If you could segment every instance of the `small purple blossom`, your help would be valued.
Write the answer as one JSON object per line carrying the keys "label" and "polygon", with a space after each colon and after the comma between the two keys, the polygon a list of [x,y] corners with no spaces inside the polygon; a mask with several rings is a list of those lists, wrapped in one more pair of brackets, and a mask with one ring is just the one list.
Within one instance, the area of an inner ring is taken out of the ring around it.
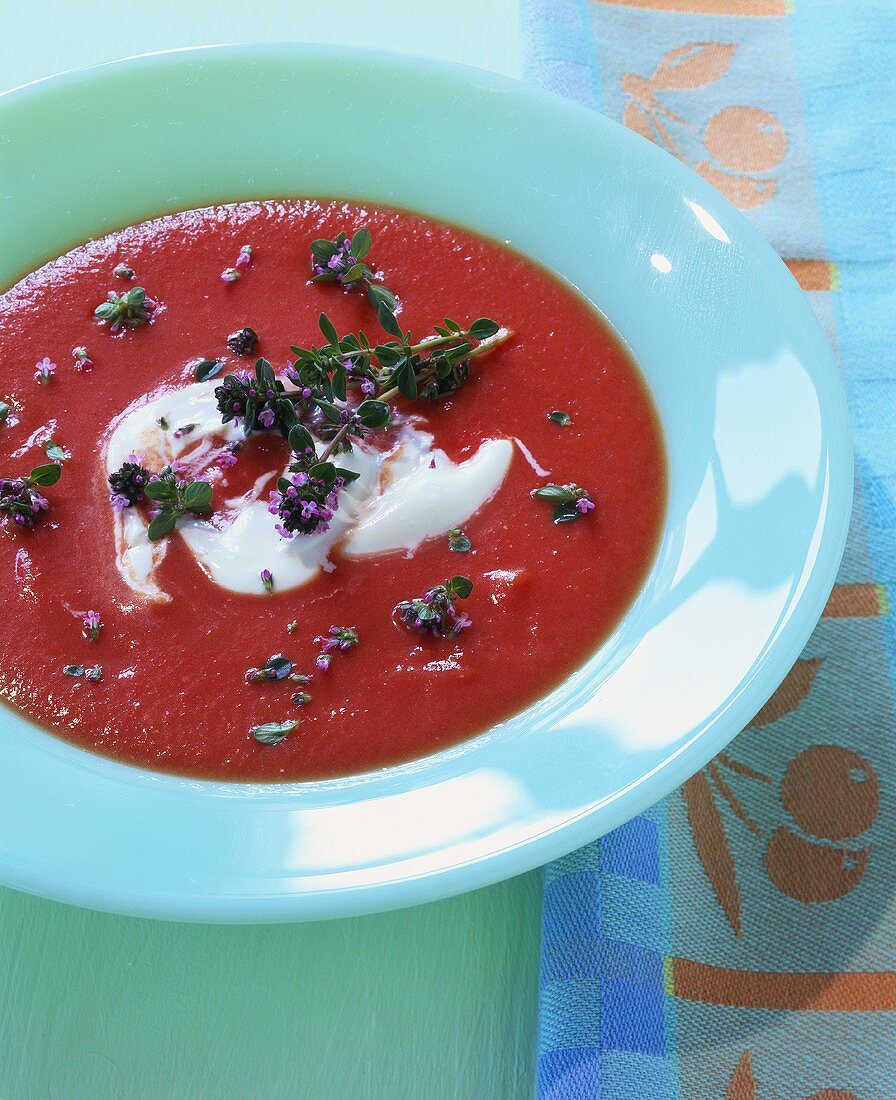
{"label": "small purple blossom", "polygon": [[36,363],[34,377],[35,381],[42,385],[47,384],[51,381],[57,369],[56,365],[49,357],[45,357]]}
{"label": "small purple blossom", "polygon": [[155,478],[143,464],[146,458],[133,452],[118,470],[109,475],[108,480],[110,491],[110,502],[115,512],[120,512],[144,499],[146,484]]}
{"label": "small purple blossom", "polygon": [[532,497],[546,501],[554,506],[553,523],[560,524],[573,521],[587,514],[595,509],[596,505],[587,490],[573,483],[560,485],[549,482],[546,486],[532,491]]}
{"label": "small purple blossom", "polygon": [[36,519],[40,513],[49,510],[49,502],[34,486],[28,477],[10,479],[0,478],[0,512],[10,516],[17,525],[26,529],[33,527]]}
{"label": "small purple blossom", "polygon": [[329,630],[328,634],[314,638],[315,644],[320,645],[320,651],[316,659],[316,667],[322,671],[326,671],[329,667],[333,656],[336,652],[346,652],[359,644],[359,638],[356,628],[332,625]]}
{"label": "small purple blossom", "polygon": [[396,621],[407,629],[441,638],[454,637],[472,624],[469,615],[457,611],[456,599],[466,599],[472,591],[472,582],[466,577],[456,576],[426,591],[422,597],[405,601],[396,606],[393,613]]}
{"label": "small purple blossom", "polygon": [[93,610],[88,610],[83,620],[83,636],[93,642],[97,640],[103,625],[100,614]]}
{"label": "small purple blossom", "polygon": [[222,469],[228,469],[237,464],[238,460],[237,454],[240,444],[229,444],[219,453],[214,461],[217,466]]}
{"label": "small purple blossom", "polygon": [[253,250],[251,245],[243,245],[240,249],[235,265],[238,268],[247,268],[252,265],[253,255]]}
{"label": "small purple blossom", "polygon": [[241,276],[241,272],[234,267],[228,267],[223,270],[220,276],[221,281],[230,284],[234,283],[240,280]]}
{"label": "small purple blossom", "polygon": [[265,429],[269,429],[272,427],[276,419],[276,414],[274,410],[269,407],[265,407],[260,413],[258,419]]}
{"label": "small purple blossom", "polygon": [[274,584],[274,577],[270,570],[266,569],[263,569],[260,574],[262,586],[266,592],[271,593],[273,592]]}
{"label": "small purple blossom", "polygon": [[344,480],[339,476],[330,484],[318,477],[312,477],[304,469],[290,474],[286,488],[279,488],[270,494],[269,513],[278,517],[279,522],[274,527],[283,538],[291,538],[298,534],[307,535],[325,532],[338,506],[338,495]]}
{"label": "small purple blossom", "polygon": [[91,370],[94,364],[85,346],[79,346],[72,349],[72,355],[75,361],[75,366],[78,371],[87,372]]}

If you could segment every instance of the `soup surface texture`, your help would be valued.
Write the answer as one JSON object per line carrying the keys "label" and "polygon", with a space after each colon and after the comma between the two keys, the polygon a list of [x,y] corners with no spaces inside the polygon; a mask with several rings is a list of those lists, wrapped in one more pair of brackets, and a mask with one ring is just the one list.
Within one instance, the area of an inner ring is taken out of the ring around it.
{"label": "soup surface texture", "polygon": [[[243,203],[161,217],[78,247],[0,294],[0,398],[8,409],[0,428],[0,477],[21,477],[50,457],[64,460],[59,483],[39,490],[50,504],[29,528],[0,520],[0,569],[5,597],[0,652],[0,699],[70,742],[126,762],[190,776],[260,782],[345,776],[425,756],[487,730],[550,691],[595,651],[628,608],[653,561],[667,498],[662,434],[642,376],[607,324],[578,293],[529,259],[475,234],[406,212],[308,200]],[[434,402],[394,398],[395,424],[354,449],[369,465],[336,514],[347,522],[305,571],[295,564],[300,535],[281,548],[266,501],[290,458],[288,442],[276,431],[256,431],[241,445],[237,423],[215,430],[182,422],[194,406],[200,421],[223,378],[266,358],[280,377],[295,357],[289,348],[324,344],[317,317],[326,312],[340,335],[363,330],[374,344],[388,340],[363,289],[311,281],[311,241],[364,227],[373,235],[367,262],[399,298],[398,321],[418,341],[448,316],[464,327],[483,315],[503,326],[499,347],[471,359],[468,381]],[[189,474],[212,485],[212,516],[188,516],[160,543],[146,543],[147,504],[116,512],[106,477],[131,442],[146,443],[147,423]],[[453,637],[432,637],[402,626],[393,609],[457,574],[470,579],[473,591],[455,606],[471,623]],[[156,304],[148,323],[116,333],[93,315],[99,302],[140,286]],[[530,493],[550,482],[585,487],[597,506],[568,523],[554,524],[554,506]],[[276,654],[313,679],[247,682],[246,673]],[[399,537],[370,516],[389,487],[412,486],[398,511]],[[359,644],[331,651],[328,669],[315,664],[332,626],[355,628]],[[251,731],[263,723],[299,722],[279,743],[260,743]],[[228,346],[228,336],[247,325],[258,335],[257,349],[242,357]],[[221,361],[221,372],[196,390],[196,364],[201,359]],[[126,523],[144,548],[127,567]],[[94,641],[84,622],[89,610],[101,616]],[[101,667],[92,680],[64,666]],[[249,524],[238,541],[235,520]]]}

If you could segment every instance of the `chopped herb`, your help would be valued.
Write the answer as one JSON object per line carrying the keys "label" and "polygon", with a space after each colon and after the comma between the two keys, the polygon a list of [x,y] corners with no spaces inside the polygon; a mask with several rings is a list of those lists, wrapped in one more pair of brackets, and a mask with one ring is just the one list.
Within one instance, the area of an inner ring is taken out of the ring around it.
{"label": "chopped herb", "polygon": [[49,440],[44,448],[48,458],[53,462],[61,464],[71,457],[71,453],[62,446],[53,440]]}
{"label": "chopped herb", "polygon": [[401,625],[410,630],[442,638],[455,636],[472,624],[466,613],[458,613],[455,604],[458,599],[467,599],[472,592],[473,582],[462,576],[454,576],[442,585],[434,586],[421,597],[402,602],[396,606],[393,613]]}
{"label": "chopped herb", "polygon": [[10,407],[8,403],[4,401],[0,401],[0,422],[5,422],[9,415],[10,411]]}
{"label": "chopped herb", "polygon": [[273,592],[274,584],[274,577],[270,570],[266,569],[262,569],[260,576],[262,586],[266,592],[271,593]]}
{"label": "chopped herb", "polygon": [[230,334],[227,339],[227,345],[234,353],[240,356],[248,356],[254,353],[259,340],[257,333],[251,327],[244,327]]}
{"label": "chopped herb", "polygon": [[298,622],[294,620],[287,624],[287,632],[291,635],[295,633],[298,627]]}
{"label": "chopped herb", "polygon": [[191,434],[196,429],[197,425],[196,423],[188,423],[190,424],[183,425],[174,431],[173,438],[180,439],[187,435]]}
{"label": "chopped herb", "polygon": [[115,511],[120,512],[144,499],[146,486],[151,478],[150,472],[143,464],[145,458],[133,453],[128,456],[128,460],[116,471],[109,475],[108,482],[111,490],[110,501]]}
{"label": "chopped herb", "polygon": [[103,673],[103,669],[101,665],[96,665],[87,669],[86,669],[84,674],[86,679],[92,682],[98,682],[102,680]]}
{"label": "chopped herb", "polygon": [[180,466],[166,466],[158,475],[152,475],[144,490],[145,496],[156,504],[158,510],[150,524],[147,533],[149,540],[156,541],[165,537],[173,531],[179,518],[187,513],[203,516],[210,514],[212,490],[210,485],[203,481],[188,481],[180,478]]}
{"label": "chopped herb", "polygon": [[331,626],[328,635],[316,637],[314,640],[321,648],[315,663],[317,668],[324,672],[328,669],[335,652],[345,652],[359,644],[359,637],[357,631],[354,627],[345,627]]}
{"label": "chopped herb", "polygon": [[83,628],[82,633],[85,638],[92,642],[96,642],[103,625],[100,614],[93,610],[89,610],[86,614],[83,620]]}
{"label": "chopped herb", "polygon": [[228,267],[223,270],[220,276],[221,281],[230,284],[237,282],[241,277],[241,272],[233,267]]}
{"label": "chopped herb", "polygon": [[45,357],[35,364],[34,380],[43,385],[49,384],[53,379],[58,366],[48,357]]}
{"label": "chopped herb", "polygon": [[117,278],[129,280],[135,278],[135,272],[131,267],[123,263],[119,263],[113,270],[113,275]]}
{"label": "chopped herb", "polygon": [[203,382],[216,376],[223,369],[223,362],[218,359],[202,359],[195,364],[194,371],[194,375],[197,382]]}
{"label": "chopped herb", "polygon": [[157,303],[147,295],[144,288],[137,286],[123,294],[119,294],[114,291],[109,291],[106,301],[98,305],[94,311],[95,317],[102,323],[108,322],[110,330],[114,335],[126,329],[133,329],[148,323],[157,309]]}
{"label": "chopped herb", "polygon": [[52,486],[58,481],[61,474],[61,467],[53,462],[33,468],[27,476],[12,478],[0,478],[0,512],[10,516],[17,525],[26,529],[33,527],[38,517],[49,509],[49,502],[37,489]]}
{"label": "chopped herb", "polygon": [[259,668],[249,668],[245,674],[246,683],[252,683],[282,680],[291,674],[293,666],[292,662],[281,654],[277,654],[270,657],[264,665]]}
{"label": "chopped herb", "polygon": [[554,507],[553,523],[560,524],[573,521],[593,510],[595,505],[588,491],[574,483],[559,485],[549,482],[546,486],[532,491],[532,497],[551,503]]}
{"label": "chopped herb", "polygon": [[453,528],[448,531],[449,547],[451,551],[462,553],[468,553],[472,548],[472,544],[470,540],[460,528]]}
{"label": "chopped herb", "polygon": [[257,742],[267,745],[275,745],[284,740],[299,724],[298,719],[279,723],[267,723],[250,728],[250,732]]}
{"label": "chopped herb", "polygon": [[290,673],[289,679],[294,682],[302,684],[307,684],[313,681],[313,675],[299,673],[297,672]]}
{"label": "chopped herb", "polygon": [[65,675],[76,678],[83,676],[85,671],[82,665],[69,664],[71,665],[65,665],[62,670]]}
{"label": "chopped herb", "polygon": [[362,262],[369,252],[373,240],[368,229],[362,228],[353,233],[350,238],[343,230],[333,240],[317,239],[311,243],[313,282],[337,282],[347,291],[359,286],[365,289],[370,303],[377,311],[382,305],[392,313],[396,307],[396,298],[393,292],[381,282],[375,281],[375,270],[370,266]]}
{"label": "chopped herb", "polygon": [[572,423],[572,419],[568,412],[561,410],[554,410],[548,414],[548,419],[560,426],[567,426]]}
{"label": "chopped herb", "polygon": [[300,706],[310,702],[312,698],[311,695],[303,691],[292,692],[291,699],[295,705]]}

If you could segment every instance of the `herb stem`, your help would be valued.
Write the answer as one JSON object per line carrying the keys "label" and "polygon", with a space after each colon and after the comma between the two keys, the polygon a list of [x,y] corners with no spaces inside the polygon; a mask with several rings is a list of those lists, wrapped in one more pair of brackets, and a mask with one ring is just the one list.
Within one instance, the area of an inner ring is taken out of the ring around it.
{"label": "herb stem", "polygon": [[352,420],[348,420],[338,430],[322,454],[318,457],[317,462],[326,462],[338,447],[347,434],[349,430],[353,425]]}
{"label": "herb stem", "polygon": [[[487,338],[481,342],[467,354],[466,358],[470,359],[487,353],[509,340],[514,334],[512,330],[506,329],[501,329],[493,336]],[[455,334],[451,337],[435,338],[429,343],[413,344],[412,349],[428,348],[437,343],[444,343],[451,339],[457,341],[459,334]],[[415,377],[418,385],[429,381],[436,373],[435,368],[429,368]],[[399,395],[399,388],[395,386],[381,394],[377,394],[377,400],[388,401]],[[463,333],[464,338],[469,334]]]}

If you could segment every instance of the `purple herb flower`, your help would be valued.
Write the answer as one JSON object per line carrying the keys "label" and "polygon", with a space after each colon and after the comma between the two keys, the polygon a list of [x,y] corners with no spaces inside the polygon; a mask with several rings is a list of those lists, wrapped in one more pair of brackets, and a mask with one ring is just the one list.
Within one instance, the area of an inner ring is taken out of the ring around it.
{"label": "purple herb flower", "polygon": [[273,575],[269,569],[263,569],[260,574],[261,583],[265,591],[269,593],[273,593],[274,581]]}
{"label": "purple herb flower", "polygon": [[103,626],[100,614],[93,610],[89,610],[86,614],[83,620],[83,635],[92,642],[96,641]]}
{"label": "purple herb flower", "polygon": [[49,510],[49,502],[30,482],[28,478],[15,478],[13,479],[0,479],[0,512],[10,516],[17,525],[26,529],[33,527],[37,516],[42,512]]}
{"label": "purple herb flower", "polygon": [[233,267],[228,267],[223,270],[220,276],[221,281],[230,284],[237,282],[241,277],[240,271]]}
{"label": "purple herb flower", "polygon": [[34,379],[40,384],[47,384],[51,381],[57,369],[56,365],[48,356],[35,364],[35,368]]}
{"label": "purple herb flower", "polygon": [[279,518],[275,528],[283,538],[291,538],[297,534],[306,535],[325,532],[338,506],[338,494],[344,483],[342,478],[337,476],[332,483],[318,477],[313,477],[301,470],[279,480],[277,489],[271,493],[268,511]]}
{"label": "purple herb flower", "polygon": [[75,366],[78,371],[89,372],[94,364],[89,355],[87,348],[83,346],[79,346],[72,349],[72,355],[75,361]]}
{"label": "purple herb flower", "polygon": [[410,630],[442,638],[455,636],[472,624],[467,614],[458,612],[455,605],[457,599],[466,599],[474,588],[468,577],[456,576],[441,585],[434,586],[421,597],[405,601],[396,606],[393,613],[399,624]]}
{"label": "purple herb flower", "polygon": [[253,248],[249,245],[243,245],[241,248],[235,264],[236,268],[247,268],[251,265],[253,257]]}
{"label": "purple herb flower", "polygon": [[595,509],[595,504],[587,490],[573,483],[560,485],[549,482],[546,486],[532,491],[532,497],[546,501],[554,506],[553,523],[558,524],[570,522],[575,520]]}
{"label": "purple herb flower", "polygon": [[355,627],[343,627],[332,625],[328,634],[314,638],[315,643],[320,646],[320,651],[316,659],[316,667],[322,671],[326,671],[329,667],[333,656],[337,652],[346,652],[359,644],[359,637]]}
{"label": "purple herb flower", "polygon": [[118,513],[144,499],[146,485],[155,478],[143,464],[145,460],[143,456],[132,453],[118,470],[109,475],[108,480],[111,492],[110,501],[114,510]]}

